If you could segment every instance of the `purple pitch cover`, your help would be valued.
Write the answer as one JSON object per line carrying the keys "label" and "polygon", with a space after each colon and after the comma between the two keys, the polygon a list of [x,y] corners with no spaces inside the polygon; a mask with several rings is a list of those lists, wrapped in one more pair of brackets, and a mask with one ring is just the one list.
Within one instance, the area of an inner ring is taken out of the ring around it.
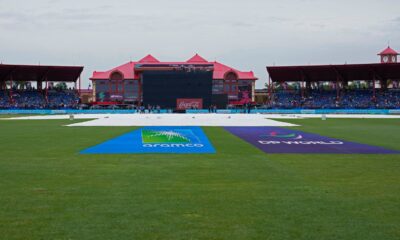
{"label": "purple pitch cover", "polygon": [[332,154],[336,153],[341,154],[398,154],[400,151],[391,150],[380,147],[340,140],[315,134],[294,130],[277,127],[225,127],[226,130],[244,140],[248,142],[267,153],[315,153]]}

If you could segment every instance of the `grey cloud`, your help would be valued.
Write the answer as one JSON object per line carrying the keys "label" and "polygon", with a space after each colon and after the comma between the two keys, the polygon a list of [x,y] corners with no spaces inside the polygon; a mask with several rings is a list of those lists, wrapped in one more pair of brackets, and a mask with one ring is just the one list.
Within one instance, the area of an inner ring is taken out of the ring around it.
{"label": "grey cloud", "polygon": [[[343,62],[347,60],[354,62],[370,62],[375,60],[376,54],[390,40],[394,48],[400,49],[399,17],[400,2],[393,0],[339,0],[335,1],[321,0],[253,0],[249,1],[237,0],[150,0],[120,0],[112,2],[108,0],[82,0],[78,1],[62,0],[0,0],[0,43],[3,47],[2,60],[7,61],[11,59],[15,62],[26,63],[32,59],[40,59],[44,62],[51,63],[78,61],[86,66],[85,73],[88,77],[92,71],[114,66],[123,62],[131,56],[135,59],[142,57],[147,53],[152,53],[161,59],[178,60],[197,52],[210,59],[215,59],[242,70],[253,70],[261,80],[266,78],[265,65],[276,62],[280,65],[313,62]],[[323,49],[334,49],[327,54]],[[362,12],[353,10],[362,7]],[[320,54],[316,53],[314,49],[320,49]],[[353,49],[350,54],[347,49]]]}

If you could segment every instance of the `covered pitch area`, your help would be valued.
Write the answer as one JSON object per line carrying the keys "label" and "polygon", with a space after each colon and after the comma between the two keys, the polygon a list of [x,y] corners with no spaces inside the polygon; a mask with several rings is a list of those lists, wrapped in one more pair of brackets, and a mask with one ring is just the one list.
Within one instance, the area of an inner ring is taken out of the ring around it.
{"label": "covered pitch area", "polygon": [[[3,239],[243,239],[264,239],[269,236],[273,239],[398,239],[400,217],[399,198],[399,154],[309,154],[303,153],[313,145],[295,144],[300,141],[327,142],[341,140],[346,147],[343,151],[363,149],[365,145],[399,151],[400,131],[398,119],[308,119],[296,118],[280,120],[295,127],[252,127],[248,129],[241,128],[203,127],[182,127],[171,129],[179,134],[168,140],[162,135],[158,138],[149,134],[159,129],[133,126],[83,127],[84,123],[95,122],[82,119],[70,120],[63,116],[58,116],[65,119],[41,120],[0,120],[0,149],[2,156],[0,163],[1,189],[0,233]],[[132,143],[138,150],[138,142],[145,144],[161,144],[168,146],[175,144],[211,144],[216,153],[163,154],[159,153],[131,154],[80,154],[80,150],[87,152],[114,150],[127,150],[126,145]],[[293,142],[283,148],[303,152],[299,154],[263,152],[268,145],[256,145],[251,138],[258,140],[274,142],[276,152],[281,152],[281,142]],[[331,150],[339,145],[320,145],[320,151]],[[110,122],[120,117],[115,115],[103,119]],[[150,115],[151,122],[158,122],[157,115]],[[169,133],[171,128],[166,127],[164,132]],[[189,139],[179,139],[182,134]],[[81,126],[65,127],[72,124]],[[215,113],[215,118],[223,118]]]}

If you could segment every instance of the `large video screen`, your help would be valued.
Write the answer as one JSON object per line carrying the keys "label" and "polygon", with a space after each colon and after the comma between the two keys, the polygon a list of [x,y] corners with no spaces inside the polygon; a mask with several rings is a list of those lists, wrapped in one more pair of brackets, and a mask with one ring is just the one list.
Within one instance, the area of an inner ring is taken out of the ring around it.
{"label": "large video screen", "polygon": [[203,99],[203,108],[207,108],[211,105],[212,85],[212,71],[200,71],[146,71],[142,74],[143,92],[143,102],[145,106],[150,105],[155,106],[159,105],[163,108],[171,108],[176,109],[177,99]]}

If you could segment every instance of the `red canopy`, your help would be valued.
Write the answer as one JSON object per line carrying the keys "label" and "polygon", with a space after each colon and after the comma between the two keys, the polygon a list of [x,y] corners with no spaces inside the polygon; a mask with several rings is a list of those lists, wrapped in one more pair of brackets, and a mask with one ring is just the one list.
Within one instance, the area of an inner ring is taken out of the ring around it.
{"label": "red canopy", "polygon": [[76,82],[81,74],[83,70],[83,66],[51,66],[29,65],[18,65],[0,64],[0,81],[10,81],[8,80],[17,81],[39,81],[62,82]]}
{"label": "red canopy", "polygon": [[377,55],[399,55],[399,53],[398,53],[394,50],[388,46],[387,48]]}
{"label": "red canopy", "polygon": [[379,64],[356,64],[334,65],[320,65],[298,66],[268,66],[267,70],[272,81],[277,82],[288,82],[305,81],[309,82],[326,81],[336,81],[338,80],[343,81],[366,80],[375,80],[400,79],[400,63],[393,63],[383,64],[377,63]]}
{"label": "red canopy", "polygon": [[148,55],[142,59],[137,62],[141,63],[159,63],[161,62],[150,54]]}
{"label": "red canopy", "polygon": [[189,63],[208,63],[208,61],[199,55],[197,54],[191,58],[185,62]]}

